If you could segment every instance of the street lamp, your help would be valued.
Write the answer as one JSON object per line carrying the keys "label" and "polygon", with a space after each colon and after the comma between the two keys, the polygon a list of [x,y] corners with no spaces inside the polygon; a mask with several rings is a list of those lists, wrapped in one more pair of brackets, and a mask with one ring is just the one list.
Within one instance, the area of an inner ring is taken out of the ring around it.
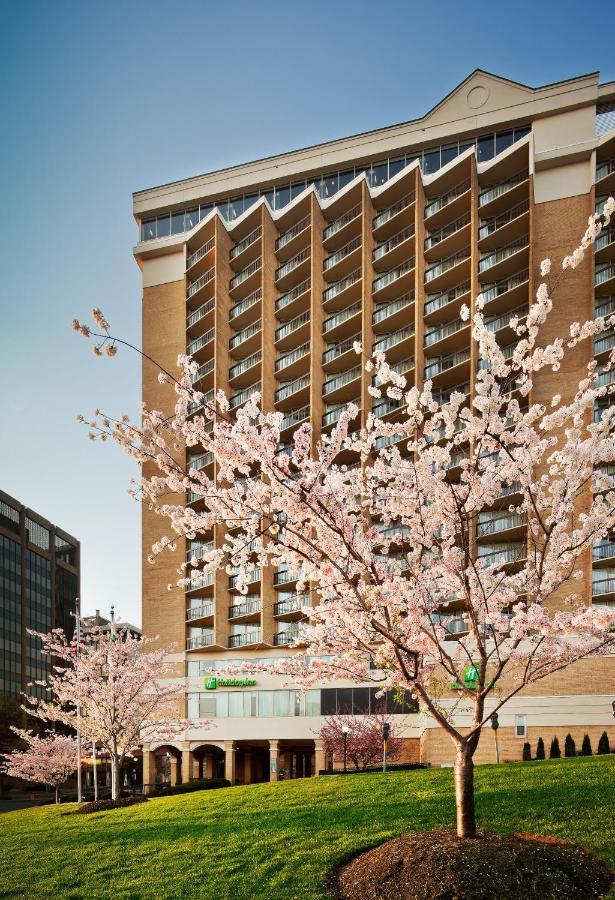
{"label": "street lamp", "polygon": [[383,749],[383,773],[386,773],[387,769],[387,756],[388,742],[390,735],[390,725],[388,722],[384,722],[382,727]]}
{"label": "street lamp", "polygon": [[343,770],[345,774],[347,771],[347,740],[348,734],[350,730],[348,725],[342,725],[343,739]]}
{"label": "street lamp", "polygon": [[498,742],[497,731],[499,727],[499,720],[497,712],[493,712],[490,717],[492,730],[493,728],[495,742],[496,764],[499,764],[499,747]]}

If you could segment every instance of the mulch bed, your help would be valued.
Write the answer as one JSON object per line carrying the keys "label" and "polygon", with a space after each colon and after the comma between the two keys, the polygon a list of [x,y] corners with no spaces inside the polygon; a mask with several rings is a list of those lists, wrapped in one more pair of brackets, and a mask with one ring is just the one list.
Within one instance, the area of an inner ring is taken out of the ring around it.
{"label": "mulch bed", "polygon": [[69,814],[87,814],[110,810],[130,806],[139,803],[147,802],[148,797],[140,796],[129,797],[121,798],[117,800],[105,799],[81,804],[73,811]]}
{"label": "mulch bed", "polygon": [[477,839],[459,839],[455,832],[442,830],[401,836],[365,852],[341,866],[331,874],[330,884],[341,900],[597,900],[606,896],[615,877],[606,863],[575,844],[553,838],[525,834],[501,835],[482,831]]}

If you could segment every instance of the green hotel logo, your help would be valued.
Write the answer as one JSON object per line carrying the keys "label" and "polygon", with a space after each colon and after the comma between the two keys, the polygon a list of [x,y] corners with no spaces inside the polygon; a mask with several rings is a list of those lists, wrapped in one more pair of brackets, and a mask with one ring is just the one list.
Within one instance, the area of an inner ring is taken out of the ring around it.
{"label": "green hotel logo", "polygon": [[231,678],[225,679],[214,676],[210,676],[205,679],[204,686],[206,690],[214,690],[218,687],[244,687],[256,685],[256,680],[248,677],[238,678]]}
{"label": "green hotel logo", "polygon": [[[465,687],[471,690],[477,687],[479,680],[479,668],[471,663],[470,665],[466,665],[462,673],[462,679]],[[459,690],[459,685],[455,682],[453,682],[450,687],[455,690]]]}

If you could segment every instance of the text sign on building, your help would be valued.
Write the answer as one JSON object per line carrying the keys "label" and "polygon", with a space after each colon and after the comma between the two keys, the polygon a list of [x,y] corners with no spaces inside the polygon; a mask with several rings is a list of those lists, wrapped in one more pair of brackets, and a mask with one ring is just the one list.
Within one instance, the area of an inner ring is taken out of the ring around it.
{"label": "text sign on building", "polygon": [[214,690],[218,687],[244,687],[256,685],[256,680],[251,678],[219,678],[216,676],[210,676],[205,679],[204,686],[206,690]]}

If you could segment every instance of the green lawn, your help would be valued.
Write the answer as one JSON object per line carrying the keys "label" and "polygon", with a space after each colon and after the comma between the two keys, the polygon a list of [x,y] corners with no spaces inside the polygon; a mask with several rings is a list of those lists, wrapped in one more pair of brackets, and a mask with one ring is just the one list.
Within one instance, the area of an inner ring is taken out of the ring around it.
{"label": "green lawn", "polygon": [[[450,768],[409,772],[333,777],[225,789],[157,799],[135,807],[84,816],[67,815],[72,806],[30,809],[1,815],[0,897],[133,898],[191,897],[240,900],[275,897],[301,900],[328,897],[325,880],[328,869],[344,856],[405,832],[454,826],[453,782]],[[479,826],[499,831],[524,830],[570,838],[591,849],[615,865],[613,814],[615,807],[615,756],[478,767],[476,774]]]}

